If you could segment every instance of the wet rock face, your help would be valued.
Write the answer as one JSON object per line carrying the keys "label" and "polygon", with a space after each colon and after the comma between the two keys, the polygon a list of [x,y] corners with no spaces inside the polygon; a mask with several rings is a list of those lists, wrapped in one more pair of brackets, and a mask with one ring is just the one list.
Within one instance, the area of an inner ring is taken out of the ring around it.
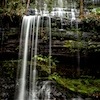
{"label": "wet rock face", "polygon": [[[38,98],[38,100],[100,100],[97,98],[98,99],[94,98],[94,99],[87,97],[83,98],[85,97],[79,96],[79,95],[74,93],[74,94],[70,92],[67,91],[69,90],[65,91],[65,90],[58,87],[57,88],[57,84],[53,81],[39,81],[35,84],[37,85],[36,90],[36,98]],[[15,86],[15,85],[14,81],[11,81],[11,80],[7,78],[8,79],[4,78],[0,78],[0,100],[14,100]],[[28,93],[27,91],[27,93],[26,96]],[[71,97],[68,96],[70,95]]]}
{"label": "wet rock face", "polygon": [[30,10],[29,8],[26,14],[27,15],[35,15],[36,10],[35,12],[35,10],[30,8]]}
{"label": "wet rock face", "polygon": [[0,56],[2,60],[4,59],[5,60],[9,59],[9,60],[13,58],[15,59],[18,58],[18,49],[19,43],[20,29],[18,28],[12,28],[8,29],[4,28],[1,28],[0,35],[0,44],[1,42],[0,47]]}
{"label": "wet rock face", "polygon": [[40,100],[47,100],[45,99],[49,100],[47,99],[54,100],[66,100],[66,94],[62,91],[57,88],[57,84],[55,82],[51,81],[38,81],[37,84],[37,92],[38,90],[37,95]]}
{"label": "wet rock face", "polygon": [[11,61],[0,61],[0,100],[14,100],[15,86],[16,77],[17,67],[17,61],[15,65],[15,62]]}
{"label": "wet rock face", "polygon": [[14,80],[10,80],[9,78],[0,78],[0,100],[14,100],[14,99],[15,85]]}
{"label": "wet rock face", "polygon": [[[72,91],[66,90],[64,89],[59,86],[58,85],[56,82],[47,80],[45,81],[38,81],[36,84],[36,92],[35,90],[36,98],[39,100],[92,100],[92,98],[82,96],[82,95],[76,93],[70,92]],[[97,100],[99,99],[94,99]]]}

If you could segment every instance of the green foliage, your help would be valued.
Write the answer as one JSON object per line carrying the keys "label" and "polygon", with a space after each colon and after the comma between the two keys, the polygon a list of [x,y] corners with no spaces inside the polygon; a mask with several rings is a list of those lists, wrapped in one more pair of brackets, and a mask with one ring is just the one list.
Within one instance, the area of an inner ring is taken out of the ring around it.
{"label": "green foliage", "polygon": [[[55,69],[56,67],[56,65],[57,61],[50,56],[49,57],[47,56],[38,55],[40,56],[36,56],[37,62],[37,66],[42,68],[40,69],[43,71],[44,71],[49,74],[51,73],[51,69]],[[33,59],[34,59],[34,58],[33,57]]]}
{"label": "green foliage", "polygon": [[25,9],[26,4],[21,4],[23,3],[19,0],[12,0],[10,1],[9,1],[6,3],[4,8],[0,8],[0,11],[2,11],[2,14],[5,14],[10,16],[14,14],[19,15],[23,15],[24,12],[25,14],[26,7]]}
{"label": "green foliage", "polygon": [[52,10],[53,5],[54,1],[55,0],[46,0],[45,1],[47,4],[47,6],[50,13]]}
{"label": "green foliage", "polygon": [[88,50],[88,52],[91,52],[92,49],[92,52],[100,52],[100,43],[98,42],[94,42],[90,41],[86,42],[81,40],[81,41],[67,40],[66,39],[64,46],[64,47],[68,48],[71,52],[75,52],[79,49],[80,50]]}
{"label": "green foliage", "polygon": [[96,7],[98,8],[93,8],[92,11],[92,13],[99,15],[100,15],[100,7]]}
{"label": "green foliage", "polygon": [[82,20],[83,24],[82,29],[80,30],[87,32],[92,32],[97,33],[95,32],[99,33],[100,25],[100,15],[91,14],[87,16],[84,16],[86,17]]}
{"label": "green foliage", "polygon": [[95,52],[100,52],[100,43],[98,42],[88,42],[88,46],[87,49],[89,50],[93,50]]}
{"label": "green foliage", "polygon": [[23,4],[19,1],[11,1],[13,2],[9,2],[7,5],[8,10],[7,8],[6,11],[8,15],[8,13],[11,14],[23,15],[23,14],[25,11],[25,5],[21,5]]}
{"label": "green foliage", "polygon": [[56,73],[55,73],[49,76],[50,81],[51,80],[54,80],[59,84],[65,88],[66,88],[74,92],[77,92],[83,94],[91,95],[95,93],[96,92],[100,92],[100,79],[71,79],[67,78],[66,80],[66,78],[62,78],[61,76]]}
{"label": "green foliage", "polygon": [[76,49],[80,48],[80,49],[85,47],[85,46],[84,42],[80,41],[82,42],[78,41],[70,40],[66,40],[64,46],[71,49],[78,48]]}
{"label": "green foliage", "polygon": [[14,69],[17,69],[17,65],[18,61],[16,60],[12,60],[8,61],[3,61],[2,64],[2,71],[3,69],[2,75],[6,76],[4,77],[14,78],[15,74],[16,76],[15,72],[16,70]]}
{"label": "green foliage", "polygon": [[0,13],[3,13],[3,9],[1,7],[0,9]]}
{"label": "green foliage", "polygon": [[69,51],[70,49],[70,54],[72,54],[82,50],[83,53],[86,52],[84,51],[88,49],[88,42],[81,41],[67,40],[66,40],[64,44],[64,47],[68,48]]}

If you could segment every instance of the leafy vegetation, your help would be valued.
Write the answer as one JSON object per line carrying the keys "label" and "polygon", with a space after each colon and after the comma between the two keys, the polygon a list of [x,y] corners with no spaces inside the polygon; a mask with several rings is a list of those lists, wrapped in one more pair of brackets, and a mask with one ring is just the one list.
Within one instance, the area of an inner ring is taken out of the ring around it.
{"label": "leafy vegetation", "polygon": [[[92,96],[96,93],[99,93],[100,91],[100,79],[86,78],[73,79],[67,78],[61,76],[56,72],[55,71],[56,67],[56,63],[59,61],[57,61],[51,57],[49,57],[40,55],[36,57],[37,59],[37,67],[38,67],[42,68],[39,70],[46,71],[44,72],[48,73],[49,76],[48,77],[49,80],[53,80],[54,81],[58,83],[56,84],[60,84],[59,85],[67,90],[67,89],[73,92],[83,94],[90,96]],[[17,67],[17,60],[9,60],[11,61],[6,61],[2,62],[2,70],[4,70],[6,71],[3,71],[3,75],[5,75],[10,78],[12,79],[15,78],[15,74],[16,76],[15,72]],[[55,70],[50,74],[50,70],[53,69]],[[49,66],[49,62],[51,59],[51,67]],[[1,74],[2,76],[2,73],[0,73]]]}
{"label": "leafy vegetation", "polygon": [[54,69],[55,71],[57,61],[50,56],[49,57],[47,56],[38,55],[40,56],[36,56],[37,62],[37,66],[41,68],[41,70],[46,72],[46,73],[50,74],[52,69]]}
{"label": "leafy vegetation", "polygon": [[100,51],[100,47],[99,42],[93,42],[89,41],[87,42],[81,41],[67,40],[66,39],[64,46],[65,47],[69,49],[70,49],[71,52],[73,52],[77,51],[77,49],[81,50],[85,49],[83,50],[88,50],[89,53],[92,49],[92,52],[99,52]]}
{"label": "leafy vegetation", "polygon": [[88,32],[92,32],[97,33],[95,32],[99,33],[100,23],[100,15],[90,14],[86,16],[85,17],[82,21],[83,23],[82,29],[80,30]]}
{"label": "leafy vegetation", "polygon": [[61,76],[56,73],[55,73],[49,76],[50,81],[51,80],[54,80],[59,84],[64,87],[74,92],[77,92],[83,94],[92,95],[97,92],[100,92],[100,79],[71,79],[67,78],[66,80],[66,78],[62,78]]}
{"label": "leafy vegetation", "polygon": [[10,60],[8,61],[7,59],[6,61],[0,62],[2,66],[1,65],[1,69],[2,71],[0,73],[2,77],[3,74],[3,77],[8,77],[12,79],[13,78],[15,78],[16,74],[17,64],[18,64],[17,60]]}
{"label": "leafy vegetation", "polygon": [[96,7],[98,8],[93,8],[92,10],[92,14],[93,13],[97,15],[100,15],[100,7]]}
{"label": "leafy vegetation", "polygon": [[25,4],[21,4],[23,3],[19,0],[15,0],[17,1],[10,0],[12,1],[7,2],[4,7],[1,7],[0,10],[1,14],[8,15],[8,16],[15,15],[23,15],[25,13],[26,7],[25,9]]}
{"label": "leafy vegetation", "polygon": [[[87,95],[89,96],[93,96],[93,94],[98,93],[100,92],[100,79],[87,78],[83,78],[82,80],[82,78],[76,79],[65,78],[61,76],[56,72],[55,71],[51,73],[53,74],[51,74],[49,73],[48,79],[51,80],[56,81],[60,86],[61,84],[61,87],[68,89],[71,91],[78,93]],[[42,70],[44,70],[47,74],[49,71],[49,66],[48,68],[49,63],[48,65],[49,61],[49,57],[44,56],[44,57],[40,55],[40,56],[37,57],[38,63],[37,61],[38,66],[40,66]],[[51,59],[52,67],[52,68],[56,68],[56,62],[55,64],[56,60]]]}

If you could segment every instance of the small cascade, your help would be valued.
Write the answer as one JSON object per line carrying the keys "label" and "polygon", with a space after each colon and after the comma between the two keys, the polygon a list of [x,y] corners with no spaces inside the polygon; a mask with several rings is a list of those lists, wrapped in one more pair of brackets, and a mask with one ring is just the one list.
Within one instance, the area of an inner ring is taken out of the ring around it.
{"label": "small cascade", "polygon": [[71,28],[73,25],[72,26],[73,21],[77,20],[76,19],[75,12],[75,9],[71,9]]}

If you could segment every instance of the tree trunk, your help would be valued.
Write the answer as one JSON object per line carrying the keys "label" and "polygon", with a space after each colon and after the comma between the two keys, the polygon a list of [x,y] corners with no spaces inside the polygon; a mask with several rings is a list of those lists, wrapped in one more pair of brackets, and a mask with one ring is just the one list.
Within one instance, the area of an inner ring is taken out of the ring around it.
{"label": "tree trunk", "polygon": [[30,0],[27,0],[27,11],[28,9],[30,4]]}
{"label": "tree trunk", "polygon": [[84,15],[84,11],[83,4],[83,0],[80,0],[80,19],[83,19]]}

